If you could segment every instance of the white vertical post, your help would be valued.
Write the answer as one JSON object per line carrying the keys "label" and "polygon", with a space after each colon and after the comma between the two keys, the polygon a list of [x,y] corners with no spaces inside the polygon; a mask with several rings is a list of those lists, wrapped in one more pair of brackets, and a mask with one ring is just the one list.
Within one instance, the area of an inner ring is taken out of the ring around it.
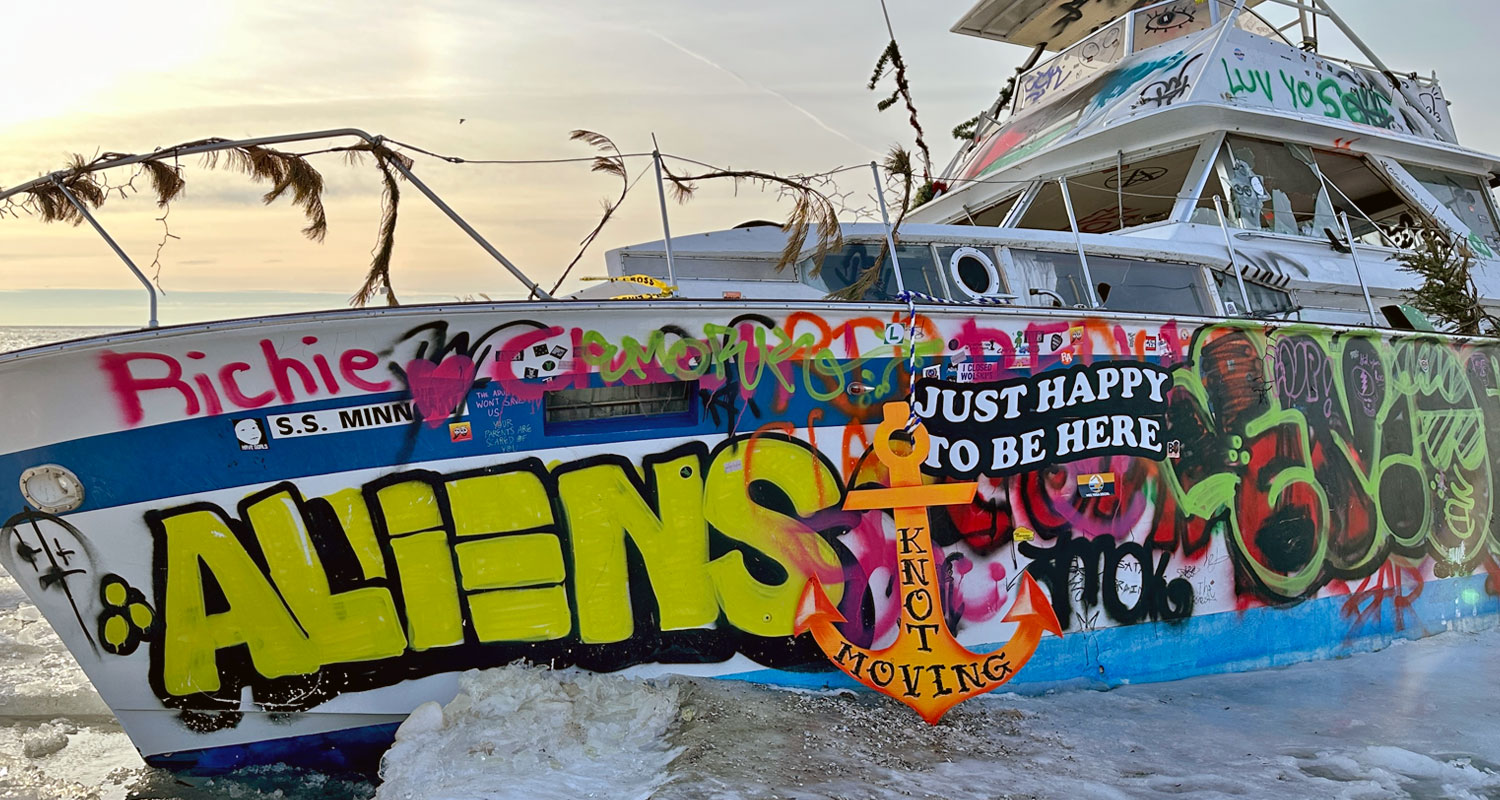
{"label": "white vertical post", "polygon": [[1229,256],[1230,267],[1235,275],[1243,305],[1242,315],[1249,316],[1252,310],[1244,283],[1241,270],[1238,264],[1232,238],[1229,232],[1220,196],[1215,195],[1213,199],[1215,208],[1226,243]]}
{"label": "white vertical post", "polygon": [[899,294],[905,292],[903,276],[902,276],[884,194],[884,189],[877,163],[871,160],[870,164],[875,183],[876,193],[881,213],[887,244]]}
{"label": "white vertical post", "polygon": [[[662,159],[654,132],[653,135],[653,155],[655,174],[658,190],[663,229],[667,272],[667,284],[672,287],[676,286],[674,261],[666,200],[662,175]],[[671,292],[675,293],[677,289],[673,288]]]}
{"label": "white vertical post", "polygon": [[124,251],[87,209],[66,186],[55,173],[52,177],[53,183],[80,214],[95,230],[115,253],[126,265],[148,292],[149,300],[149,318],[147,328],[158,328],[157,305],[157,292],[152,284]]}
{"label": "white vertical post", "polygon": [[1372,327],[1379,327],[1375,309],[1366,283],[1363,277],[1361,266],[1357,252],[1358,244],[1352,235],[1347,213],[1341,212],[1340,218],[1358,280],[1367,308]]}
{"label": "white vertical post", "polygon": [[1075,238],[1075,242],[1082,270],[1084,274],[1088,299],[1091,308],[1097,308],[1101,306],[1093,280],[1080,234],[1065,177],[1060,177],[1058,180],[1071,229]]}

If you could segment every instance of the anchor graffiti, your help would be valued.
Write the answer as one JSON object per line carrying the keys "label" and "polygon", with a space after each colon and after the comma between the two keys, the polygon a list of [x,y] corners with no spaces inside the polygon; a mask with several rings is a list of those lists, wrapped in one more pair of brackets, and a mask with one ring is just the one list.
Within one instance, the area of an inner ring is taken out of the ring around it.
{"label": "anchor graffiti", "polygon": [[892,450],[892,439],[908,419],[908,403],[895,402],[884,405],[884,418],[875,435],[872,449],[891,474],[891,487],[850,492],[843,508],[849,510],[893,509],[897,534],[901,619],[894,643],[878,651],[853,646],[834,626],[845,621],[815,576],[804,587],[794,628],[795,636],[810,631],[818,645],[838,668],[861,683],[911,706],[927,723],[935,725],[948,710],[963,700],[994,690],[1010,680],[1033,655],[1045,630],[1061,637],[1062,629],[1045,594],[1030,575],[1023,572],[1015,601],[1003,621],[1018,623],[1017,631],[1001,650],[986,654],[975,653],[960,645],[945,626],[927,516],[929,506],[966,504],[972,500],[978,483],[923,484],[919,466],[929,452],[929,436],[921,426],[912,432],[910,451],[901,455]]}

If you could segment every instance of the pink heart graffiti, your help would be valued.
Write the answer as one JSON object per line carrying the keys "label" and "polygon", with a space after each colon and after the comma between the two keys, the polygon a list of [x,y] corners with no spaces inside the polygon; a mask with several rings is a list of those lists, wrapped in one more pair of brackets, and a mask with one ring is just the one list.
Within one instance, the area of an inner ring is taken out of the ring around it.
{"label": "pink heart graffiti", "polygon": [[424,359],[415,359],[405,365],[406,377],[417,411],[429,427],[437,427],[462,403],[471,386],[476,369],[474,362],[466,355],[450,355],[438,365]]}

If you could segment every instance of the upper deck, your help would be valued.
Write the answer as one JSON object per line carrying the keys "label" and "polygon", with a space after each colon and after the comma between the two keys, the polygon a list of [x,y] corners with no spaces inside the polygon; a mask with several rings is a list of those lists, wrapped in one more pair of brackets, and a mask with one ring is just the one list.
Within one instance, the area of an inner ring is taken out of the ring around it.
{"label": "upper deck", "polygon": [[[1404,76],[1303,50],[1258,13],[1220,0],[1156,2],[1108,19],[1068,15],[1102,10],[1104,2],[989,1],[978,4],[954,30],[1061,51],[1018,72],[1004,122],[984,123],[940,178],[937,197],[907,214],[896,238],[905,287],[960,301],[1001,291],[1017,306],[1067,306],[1150,313],[1269,314],[1313,321],[1380,325],[1374,306],[1404,302],[1416,280],[1395,259],[1428,228],[1444,229],[1466,241],[1484,266],[1474,276],[1483,303],[1500,309],[1500,219],[1489,191],[1499,159],[1459,145],[1437,80]],[[803,264],[779,274],[771,268],[785,240],[779,230],[729,231],[677,239],[684,295],[813,298],[842,285],[882,249],[883,232],[845,225],[850,244],[836,256],[832,274]],[[660,243],[646,243],[610,253],[610,274],[648,273],[662,277]],[[1170,282],[1195,289],[1195,296],[1140,290],[1148,272],[1159,289],[1170,263],[1192,266]],[[899,286],[893,275],[865,299],[893,298]],[[1135,266],[1104,277],[1100,264]],[[976,272],[972,287],[962,273],[966,263]],[[976,247],[987,261],[964,261]],[[1281,0],[1265,0],[1261,9],[1278,9]]]}

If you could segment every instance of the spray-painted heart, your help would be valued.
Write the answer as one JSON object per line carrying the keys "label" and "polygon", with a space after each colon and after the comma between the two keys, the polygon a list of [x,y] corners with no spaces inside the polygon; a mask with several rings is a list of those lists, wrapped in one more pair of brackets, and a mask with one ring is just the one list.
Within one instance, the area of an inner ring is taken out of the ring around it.
{"label": "spray-painted heart", "polygon": [[467,355],[449,355],[440,365],[424,359],[415,359],[405,365],[407,381],[417,410],[429,427],[437,427],[462,403],[471,386],[477,366]]}

